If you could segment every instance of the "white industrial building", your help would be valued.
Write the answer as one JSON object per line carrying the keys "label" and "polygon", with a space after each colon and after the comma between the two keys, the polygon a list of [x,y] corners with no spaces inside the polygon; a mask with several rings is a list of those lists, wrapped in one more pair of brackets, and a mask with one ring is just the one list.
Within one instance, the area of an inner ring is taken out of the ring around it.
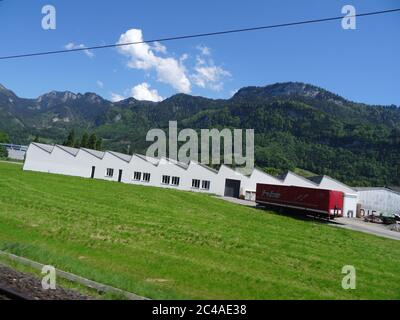
{"label": "white industrial building", "polygon": [[357,188],[358,193],[360,201],[360,210],[361,216],[376,215],[390,216],[396,214],[400,214],[400,193],[386,188]]}
{"label": "white industrial building", "polygon": [[17,160],[21,161],[25,159],[25,155],[28,148],[27,146],[18,145],[12,144],[0,144],[0,145],[5,147],[7,151],[8,155],[8,158],[12,160]]}
{"label": "white industrial building", "polygon": [[[47,145],[33,142],[28,149],[24,166],[24,170],[58,174],[120,182],[129,184],[146,185],[156,187],[170,188],[185,191],[201,192],[230,197],[243,197],[250,201],[255,201],[257,183],[294,186],[341,191],[345,194],[344,205],[344,214],[348,217],[356,217],[357,209],[365,205],[359,201],[365,201],[366,208],[368,196],[359,198],[360,191],[363,195],[363,190],[356,190],[327,176],[315,177],[308,179],[291,172],[280,178],[272,176],[258,169],[254,170],[250,176],[246,176],[223,164],[218,171],[193,161],[188,164],[165,158],[157,159],[137,154],[127,155],[111,151],[101,152],[83,148],[79,149],[56,145]],[[393,207],[399,207],[400,199],[394,198]]]}
{"label": "white industrial building", "polygon": [[157,187],[171,188],[188,191],[203,192],[224,196],[238,197],[247,193],[251,199],[255,197],[256,183],[282,183],[278,179],[256,169],[251,176],[245,176],[226,166],[222,165],[218,171],[193,161],[189,165],[166,158],[157,159],[137,154],[127,155],[110,151],[102,152],[83,148],[79,149],[56,145],[47,145],[33,142],[28,149],[24,166],[24,170],[91,178],[133,184],[145,185]]}
{"label": "white industrial building", "polygon": [[28,149],[24,166],[24,170],[50,173],[106,180],[125,183],[177,189],[181,190],[201,192],[238,197],[250,183],[255,191],[255,183],[251,183],[249,178],[225,166],[221,166],[219,171],[192,161],[189,165],[166,158],[157,159],[136,154],[132,156],[110,151],[102,152],[82,148],[78,149],[57,145],[53,146],[33,142]]}

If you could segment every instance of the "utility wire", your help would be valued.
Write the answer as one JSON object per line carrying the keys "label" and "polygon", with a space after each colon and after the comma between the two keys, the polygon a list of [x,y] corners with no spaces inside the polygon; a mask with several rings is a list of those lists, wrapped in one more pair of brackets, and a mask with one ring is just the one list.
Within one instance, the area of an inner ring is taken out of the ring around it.
{"label": "utility wire", "polygon": [[237,29],[214,32],[170,37],[134,42],[120,43],[96,46],[50,51],[4,56],[0,57],[0,60],[6,60],[22,58],[68,53],[89,50],[94,50],[127,46],[142,44],[148,44],[158,42],[163,42],[195,38],[206,37],[230,34],[239,33],[262,30],[279,28],[302,25],[326,22],[338,20],[342,20],[344,18],[352,18],[379,15],[391,13],[400,12],[400,8],[387,10],[357,14],[350,16],[341,16],[294,22],[263,26],[254,27],[241,29]]}

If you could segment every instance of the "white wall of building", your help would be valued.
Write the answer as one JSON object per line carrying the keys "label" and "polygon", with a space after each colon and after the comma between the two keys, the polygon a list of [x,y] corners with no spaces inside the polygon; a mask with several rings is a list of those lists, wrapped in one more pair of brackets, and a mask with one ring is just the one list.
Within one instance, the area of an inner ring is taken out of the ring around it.
{"label": "white wall of building", "polygon": [[365,215],[381,215],[391,215],[400,213],[400,194],[396,192],[387,189],[369,188],[361,188],[357,190],[359,195],[359,200],[361,207],[364,211]]}
{"label": "white wall of building", "polygon": [[[175,164],[175,163],[164,158],[162,158],[159,162],[157,166],[157,180],[155,181],[156,185],[165,188],[171,188],[179,190],[190,190],[189,182],[189,178],[187,175],[187,170]],[[179,186],[172,186],[172,177],[176,177],[180,178]],[[162,181],[163,176],[167,176],[171,178],[169,184],[163,184]]]}
{"label": "white wall of building", "polygon": [[357,193],[355,194],[351,194],[345,193],[344,196],[344,207],[343,211],[344,217],[352,218],[356,218],[357,212],[357,207],[359,202],[359,198]]}
{"label": "white wall of building", "polygon": [[50,160],[49,173],[59,174],[71,176],[85,176],[82,170],[83,163],[76,161],[76,153],[80,151],[76,149],[72,149],[74,154],[65,151],[65,149],[60,147],[56,145],[53,150],[50,156]]}
{"label": "white wall of building", "polygon": [[[122,178],[121,182],[130,183],[131,181],[128,176],[127,173],[129,166],[129,162],[126,161],[118,157],[114,154],[110,152],[105,152],[103,159],[100,161],[96,167],[95,172],[94,179],[100,179],[108,181],[112,181],[117,182],[119,177],[119,170],[122,170]],[[107,176],[106,174],[108,169],[113,169],[113,176]]]}
{"label": "white wall of building", "polygon": [[50,160],[51,156],[51,152],[54,147],[52,146],[37,144],[32,143],[29,147],[27,151],[24,166],[24,170],[30,171],[43,172],[48,173],[52,165]]}
{"label": "white wall of building", "polygon": [[[189,166],[186,172],[186,176],[184,188],[188,190],[195,192],[201,192],[205,193],[218,194],[219,186],[217,181],[218,177],[218,172],[212,169],[192,161]],[[192,188],[192,179],[200,180],[200,188]],[[210,189],[208,190],[202,188],[202,181],[210,181]]]}
{"label": "white wall of building", "polygon": [[92,167],[93,167],[97,168],[100,164],[102,162],[102,158],[104,155],[104,153],[101,153],[101,158],[98,157],[92,154],[84,149],[80,149],[75,158],[75,164],[77,164],[78,169],[74,173],[74,175],[87,178],[90,178],[92,173]]}
{"label": "white wall of building", "polygon": [[[131,184],[149,186],[158,186],[161,178],[157,167],[156,162],[151,162],[144,159],[144,158],[137,155],[133,155],[131,159],[130,164],[128,171],[124,174],[126,181]],[[134,173],[138,171],[141,175],[140,181],[134,180]],[[150,173],[150,181],[143,181],[145,173]]]}
{"label": "white wall of building", "polygon": [[10,148],[7,149],[8,154],[8,158],[14,160],[23,160],[25,159],[26,151],[18,150]]}

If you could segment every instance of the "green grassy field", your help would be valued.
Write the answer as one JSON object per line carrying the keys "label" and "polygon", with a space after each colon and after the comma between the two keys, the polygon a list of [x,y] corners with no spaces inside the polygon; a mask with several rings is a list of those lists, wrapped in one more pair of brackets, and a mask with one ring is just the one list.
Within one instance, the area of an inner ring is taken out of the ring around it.
{"label": "green grassy field", "polygon": [[[400,242],[336,228],[316,222],[299,220],[259,210],[239,206],[205,195],[60,176],[25,172],[17,165],[0,163],[0,249],[38,261],[82,276],[154,299],[400,299]],[[349,292],[342,289],[342,268],[347,264],[357,268],[357,289]]]}

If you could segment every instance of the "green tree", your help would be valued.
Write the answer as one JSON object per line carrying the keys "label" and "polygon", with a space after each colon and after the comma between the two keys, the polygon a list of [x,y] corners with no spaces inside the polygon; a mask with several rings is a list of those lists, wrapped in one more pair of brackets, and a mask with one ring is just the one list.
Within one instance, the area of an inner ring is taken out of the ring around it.
{"label": "green tree", "polygon": [[89,138],[87,147],[90,149],[96,149],[97,139],[96,134],[94,133],[92,134],[91,134]]}
{"label": "green tree", "polygon": [[102,146],[102,138],[98,138],[100,139],[97,139],[96,143],[95,150],[101,151],[103,147]]}
{"label": "green tree", "polygon": [[8,143],[10,142],[9,138],[7,134],[3,132],[0,132],[0,143]]}
{"label": "green tree", "polygon": [[82,137],[80,145],[80,147],[84,148],[88,148],[89,138],[88,134],[85,132]]}
{"label": "green tree", "polygon": [[33,141],[33,142],[38,143],[40,142],[40,139],[38,135],[36,135]]}
{"label": "green tree", "polygon": [[4,146],[0,145],[0,159],[3,159],[8,157],[8,152],[6,148]]}
{"label": "green tree", "polygon": [[69,133],[69,134],[66,140],[63,144],[64,146],[73,147],[74,147],[76,142],[75,139],[76,139],[75,136],[75,131],[73,130],[72,129]]}

